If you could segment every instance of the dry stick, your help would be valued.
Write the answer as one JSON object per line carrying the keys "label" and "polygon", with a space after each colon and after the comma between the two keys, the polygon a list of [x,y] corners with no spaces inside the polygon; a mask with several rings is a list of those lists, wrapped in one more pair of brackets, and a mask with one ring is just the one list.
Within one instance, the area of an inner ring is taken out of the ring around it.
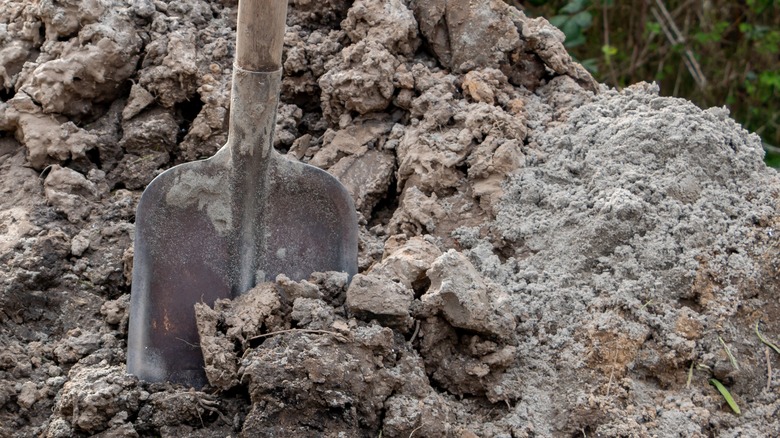
{"label": "dry stick", "polygon": [[[685,43],[685,58],[688,59],[691,68],[695,71],[694,78],[701,89],[707,85],[707,80],[698,62],[691,49]],[[689,21],[690,14],[686,14],[685,27],[685,33],[681,34],[680,38],[685,42],[685,38],[681,35],[687,35],[689,28]]]}
{"label": "dry stick", "polygon": [[707,82],[706,78],[702,72],[699,64],[692,52],[685,44],[685,40],[673,20],[667,9],[661,0],[655,0],[656,6],[651,8],[651,12],[658,23],[668,40],[672,45],[679,44],[684,45],[685,49],[683,54],[682,59],[692,77],[700,88],[706,86]]}
{"label": "dry stick", "polygon": [[342,342],[346,342],[347,340],[346,336],[340,333],[331,331],[324,330],[304,329],[286,329],[267,333],[255,336],[249,339],[249,341],[253,341],[262,338],[272,336],[279,334],[296,332],[318,334],[329,334],[335,336],[333,337],[341,338]]}
{"label": "dry stick", "polygon": [[663,18],[659,13],[657,7],[652,7],[651,12],[661,28],[662,32],[663,32],[667,39],[672,45],[676,44],[676,40],[674,36],[668,27],[666,22]]}
{"label": "dry stick", "polygon": [[606,393],[606,397],[609,397],[612,383],[614,375],[614,370],[615,368],[614,363],[613,366],[612,365],[611,370],[607,388]]}
{"label": "dry stick", "polygon": [[615,369],[617,365],[617,351],[618,353],[617,344],[617,338],[615,341],[615,347],[613,357],[613,363],[611,369],[610,376],[606,392],[606,397],[609,397],[614,375]]}
{"label": "dry stick", "polygon": [[412,437],[416,431],[420,430],[423,426],[422,423],[421,425],[411,431],[409,435],[409,438],[413,438]]}
{"label": "dry stick", "polygon": [[420,325],[421,325],[419,320],[416,320],[415,323],[415,329],[408,343],[410,345],[413,343],[416,338],[418,334],[420,329]]}

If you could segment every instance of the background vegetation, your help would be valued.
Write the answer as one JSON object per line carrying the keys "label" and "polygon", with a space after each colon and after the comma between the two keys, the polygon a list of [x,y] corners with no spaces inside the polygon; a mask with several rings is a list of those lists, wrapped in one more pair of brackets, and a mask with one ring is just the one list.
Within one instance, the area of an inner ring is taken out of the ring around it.
{"label": "background vegetation", "polygon": [[726,105],[734,117],[749,130],[757,133],[762,137],[767,154],[766,160],[769,165],[780,167],[780,0],[708,0],[702,1],[680,0],[505,0],[532,16],[544,16],[567,34],[566,47],[601,82],[620,88],[639,81],[657,81],[663,95],[683,97],[705,107]]}

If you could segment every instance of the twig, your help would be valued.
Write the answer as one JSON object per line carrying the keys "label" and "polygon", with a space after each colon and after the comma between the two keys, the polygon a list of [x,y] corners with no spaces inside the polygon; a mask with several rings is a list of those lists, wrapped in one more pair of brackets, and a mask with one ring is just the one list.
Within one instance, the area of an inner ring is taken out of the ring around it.
{"label": "twig", "polygon": [[174,338],[186,344],[191,347],[196,348],[200,348],[200,344],[198,343],[191,343],[179,337]]}
{"label": "twig", "polygon": [[610,373],[610,375],[606,392],[606,397],[609,397],[612,384],[614,376],[615,369],[617,365],[617,357],[618,353],[617,344],[617,338],[615,341],[615,347],[613,355],[613,361]]}
{"label": "twig", "polygon": [[422,423],[421,425],[411,431],[409,435],[409,438],[413,438],[412,437],[416,431],[420,430],[423,426]]}
{"label": "twig", "polygon": [[669,41],[673,45],[679,44],[684,47],[682,59],[692,77],[700,88],[704,88],[707,84],[707,80],[703,73],[699,64],[690,48],[687,47],[685,39],[669,13],[667,8],[661,0],[655,0],[655,7],[651,7],[651,12]]}
{"label": "twig", "polygon": [[329,334],[340,339],[343,342],[348,342],[346,336],[340,333],[331,331],[324,330],[304,329],[286,329],[267,333],[255,336],[249,339],[249,341],[253,341],[261,338],[278,335],[279,334],[296,332],[316,334]]}
{"label": "twig", "polygon": [[408,340],[408,344],[412,344],[416,338],[418,334],[420,329],[420,325],[421,325],[419,320],[416,320],[415,323],[415,329],[409,341]]}
{"label": "twig", "polygon": [[[231,423],[218,408],[219,404],[217,401],[207,399],[196,396],[195,397],[199,406],[205,410],[217,414],[218,416],[225,424],[230,425]],[[200,413],[198,413],[198,414],[200,418]],[[202,423],[202,417],[201,420]]]}
{"label": "twig", "polygon": [[768,143],[764,141],[762,141],[762,145],[764,150],[775,154],[780,154],[780,147],[775,146]]}

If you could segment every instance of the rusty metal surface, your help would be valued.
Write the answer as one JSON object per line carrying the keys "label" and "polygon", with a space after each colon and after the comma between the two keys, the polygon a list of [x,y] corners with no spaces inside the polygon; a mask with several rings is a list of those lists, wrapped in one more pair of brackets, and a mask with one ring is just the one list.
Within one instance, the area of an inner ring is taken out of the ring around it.
{"label": "rusty metal surface", "polygon": [[234,66],[229,142],[214,156],[207,160],[179,165],[158,176],[144,191],[137,210],[127,367],[129,372],[147,381],[170,381],[201,388],[206,382],[193,308],[196,301],[212,305],[216,299],[236,297],[260,282],[273,280],[280,273],[296,280],[305,279],[314,271],[343,271],[353,275],[357,272],[357,220],[351,196],[334,177],[320,169],[286,159],[272,149],[272,139],[281,72],[261,73],[244,71]]}

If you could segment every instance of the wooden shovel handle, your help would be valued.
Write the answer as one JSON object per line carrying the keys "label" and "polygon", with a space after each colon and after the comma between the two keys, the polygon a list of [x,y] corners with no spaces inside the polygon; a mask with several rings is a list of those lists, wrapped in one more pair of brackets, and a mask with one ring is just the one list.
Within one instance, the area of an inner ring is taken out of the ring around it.
{"label": "wooden shovel handle", "polygon": [[287,0],[240,0],[238,9],[236,53],[236,65],[245,70],[260,72],[268,72],[280,69],[287,10]]}

